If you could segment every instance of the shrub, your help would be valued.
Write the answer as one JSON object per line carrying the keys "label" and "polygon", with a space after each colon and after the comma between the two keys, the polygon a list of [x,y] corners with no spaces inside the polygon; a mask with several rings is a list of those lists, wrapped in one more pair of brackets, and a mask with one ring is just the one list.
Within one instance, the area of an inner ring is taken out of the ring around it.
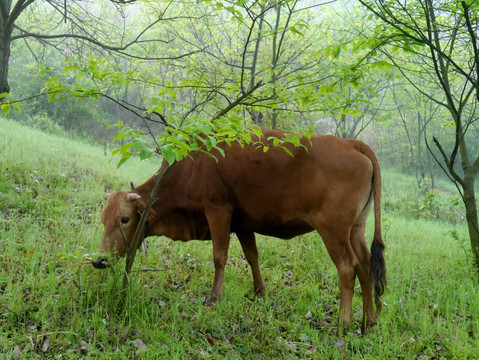
{"label": "shrub", "polygon": [[459,197],[450,195],[446,192],[442,193],[437,189],[432,189],[415,195],[409,194],[397,197],[390,197],[386,196],[384,203],[385,210],[395,212],[409,218],[420,219],[438,220],[451,223],[460,223],[464,218],[463,207]]}
{"label": "shrub", "polygon": [[65,133],[64,129],[59,125],[52,120],[48,115],[42,112],[40,113],[23,117],[22,123],[32,128],[38,129],[44,132],[55,135],[64,135]]}

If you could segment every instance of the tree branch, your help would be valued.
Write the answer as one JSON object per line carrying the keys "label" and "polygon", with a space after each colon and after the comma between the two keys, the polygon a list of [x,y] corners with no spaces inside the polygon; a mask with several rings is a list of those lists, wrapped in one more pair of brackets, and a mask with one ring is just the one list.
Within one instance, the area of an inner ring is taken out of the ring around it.
{"label": "tree branch", "polygon": [[476,67],[476,83],[473,83],[473,85],[476,89],[476,96],[479,101],[479,52],[478,48],[476,35],[475,31],[472,26],[469,14],[470,5],[467,5],[465,1],[462,1],[461,4],[464,10],[464,16],[466,21],[467,29],[469,33],[474,53],[474,60]]}
{"label": "tree branch", "polygon": [[[4,31],[9,32],[13,29],[14,25],[15,22],[18,17],[28,6],[32,4],[35,0],[18,0],[14,7],[10,13],[5,24],[4,25]],[[2,0],[3,3],[4,0]]]}
{"label": "tree branch", "polygon": [[[400,33],[395,36],[400,38],[409,39],[419,44],[427,45],[430,49],[434,51],[449,64],[453,66],[455,70],[470,82],[475,87],[479,85],[472,76],[465,71],[454,59],[439,48],[437,48],[435,44],[422,34],[421,30],[410,26],[396,17],[390,12],[386,11],[384,6],[381,6],[383,0],[375,0],[374,3],[378,6],[379,10],[370,5],[364,0],[360,0],[358,1],[382,21],[395,29]],[[407,28],[411,31],[406,31]],[[395,0],[398,4],[399,1]],[[415,34],[419,36],[414,36]]]}
{"label": "tree branch", "polygon": [[254,91],[263,85],[263,81],[259,81],[257,84],[244,93],[238,98],[233,102],[228,105],[228,106],[217,113],[212,119],[212,121],[216,120],[228,113],[228,112],[239,104],[246,98],[250,96]]}
{"label": "tree branch", "polygon": [[[12,40],[15,40],[27,37],[32,37],[34,38],[47,40],[56,39],[72,38],[86,41],[95,45],[99,46],[104,49],[114,51],[120,51],[125,50],[131,46],[138,43],[155,42],[161,42],[167,44],[171,41],[157,40],[146,40],[140,41],[139,39],[146,29],[145,29],[133,40],[125,45],[121,46],[111,46],[103,43],[93,38],[87,36],[74,34],[59,34],[49,35],[34,33],[29,32],[16,25],[14,27],[19,30],[22,34],[12,36]],[[157,20],[155,23],[159,22]]]}
{"label": "tree branch", "polygon": [[[463,187],[464,185],[464,180],[457,173],[454,168],[454,162],[455,156],[451,156],[449,159],[442,146],[434,135],[433,140],[436,146],[440,152],[446,165],[450,175],[451,175],[454,180],[454,182],[459,182]],[[440,163],[436,158],[436,160],[437,161],[439,165]],[[457,153],[457,148],[456,151]]]}

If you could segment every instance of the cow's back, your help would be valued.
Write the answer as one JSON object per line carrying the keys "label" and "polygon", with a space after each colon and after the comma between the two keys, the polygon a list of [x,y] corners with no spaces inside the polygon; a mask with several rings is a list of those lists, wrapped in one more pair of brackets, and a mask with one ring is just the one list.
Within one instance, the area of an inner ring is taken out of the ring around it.
{"label": "cow's back", "polygon": [[[207,206],[231,206],[233,210],[231,225],[232,232],[243,231],[250,231],[283,238],[288,238],[314,230],[312,224],[318,222],[318,216],[325,217],[324,221],[334,221],[333,215],[353,218],[357,217],[367,203],[371,192],[372,166],[370,160],[357,150],[359,142],[345,140],[330,136],[318,136],[311,139],[312,145],[305,139],[301,140],[305,147],[295,147],[290,144],[285,145],[294,155],[293,157],[280,147],[269,146],[266,152],[261,144],[242,146],[234,143],[230,146],[224,146],[225,154],[224,158],[217,154],[218,161],[204,154],[194,154],[193,159],[186,159],[176,165],[166,194],[169,199],[174,199],[176,205],[190,212],[202,212]],[[267,137],[271,136],[282,137],[282,131],[265,131],[263,143],[267,144]]]}

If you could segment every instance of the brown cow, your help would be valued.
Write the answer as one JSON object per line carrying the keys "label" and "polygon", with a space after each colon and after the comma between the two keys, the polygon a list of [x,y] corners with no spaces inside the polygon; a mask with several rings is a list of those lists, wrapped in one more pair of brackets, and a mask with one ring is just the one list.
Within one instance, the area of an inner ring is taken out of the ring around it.
{"label": "brown cow", "polygon": [[[381,306],[380,299],[385,286],[385,268],[380,223],[381,176],[378,161],[372,150],[360,141],[342,139],[331,136],[316,136],[311,139],[312,144],[306,139],[300,140],[305,147],[287,146],[294,158],[279,147],[270,147],[266,153],[256,145],[241,146],[237,143],[223,147],[226,157],[217,154],[218,161],[202,153],[196,153],[173,165],[156,195],[157,199],[149,216],[149,235],[164,235],[174,240],[212,240],[215,274],[210,304],[222,297],[222,288],[231,232],[236,234],[252,270],[255,292],[261,294],[265,290],[259,267],[255,233],[287,239],[316,230],[321,236],[328,252],[338,271],[340,283],[340,310],[342,314],[342,326],[350,326],[352,302],[356,274],[359,278],[363,299],[363,328],[376,322],[373,303],[372,287],[374,286],[376,307],[378,314]],[[119,191],[106,195],[107,203],[101,217],[105,227],[100,250],[114,252],[123,257],[126,251],[120,228],[130,242],[154,183],[153,178],[129,192]],[[373,202],[375,218],[375,232],[370,254],[365,241],[365,224]],[[281,137],[285,134],[279,131],[264,131],[262,142],[268,145],[270,136]]]}

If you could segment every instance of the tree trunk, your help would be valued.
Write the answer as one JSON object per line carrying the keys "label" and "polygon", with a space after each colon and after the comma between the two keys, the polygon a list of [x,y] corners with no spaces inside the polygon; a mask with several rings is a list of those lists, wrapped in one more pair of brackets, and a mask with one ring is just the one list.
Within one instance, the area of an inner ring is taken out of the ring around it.
{"label": "tree trunk", "polygon": [[476,199],[475,195],[474,182],[476,174],[466,174],[464,181],[463,187],[464,195],[464,202],[466,210],[466,217],[472,252],[476,267],[476,270],[479,276],[479,227],[477,207]]}
{"label": "tree trunk", "polygon": [[[12,34],[5,34],[1,28],[0,39],[0,94],[5,93],[10,93],[10,88],[8,82],[8,67],[10,55],[10,46],[11,42],[10,35]],[[0,101],[1,103],[1,98]]]}
{"label": "tree trunk", "polygon": [[[2,3],[0,5],[0,94],[7,92],[8,94],[10,90],[8,83],[8,65],[10,56],[10,52],[11,36],[12,28],[10,24],[9,18],[11,6],[11,0],[2,0]],[[0,98],[0,103],[3,98],[4,97]]]}
{"label": "tree trunk", "polygon": [[[0,94],[10,92],[10,88],[8,82],[8,71],[10,55],[10,48],[12,40],[12,34],[15,22],[21,13],[36,0],[17,0],[12,9],[12,0],[0,0]],[[0,98],[1,103],[3,98]]]}
{"label": "tree trunk", "polygon": [[272,117],[272,121],[271,128],[273,129],[277,129],[278,127],[277,121],[278,117],[278,112],[274,110],[273,109]]}

